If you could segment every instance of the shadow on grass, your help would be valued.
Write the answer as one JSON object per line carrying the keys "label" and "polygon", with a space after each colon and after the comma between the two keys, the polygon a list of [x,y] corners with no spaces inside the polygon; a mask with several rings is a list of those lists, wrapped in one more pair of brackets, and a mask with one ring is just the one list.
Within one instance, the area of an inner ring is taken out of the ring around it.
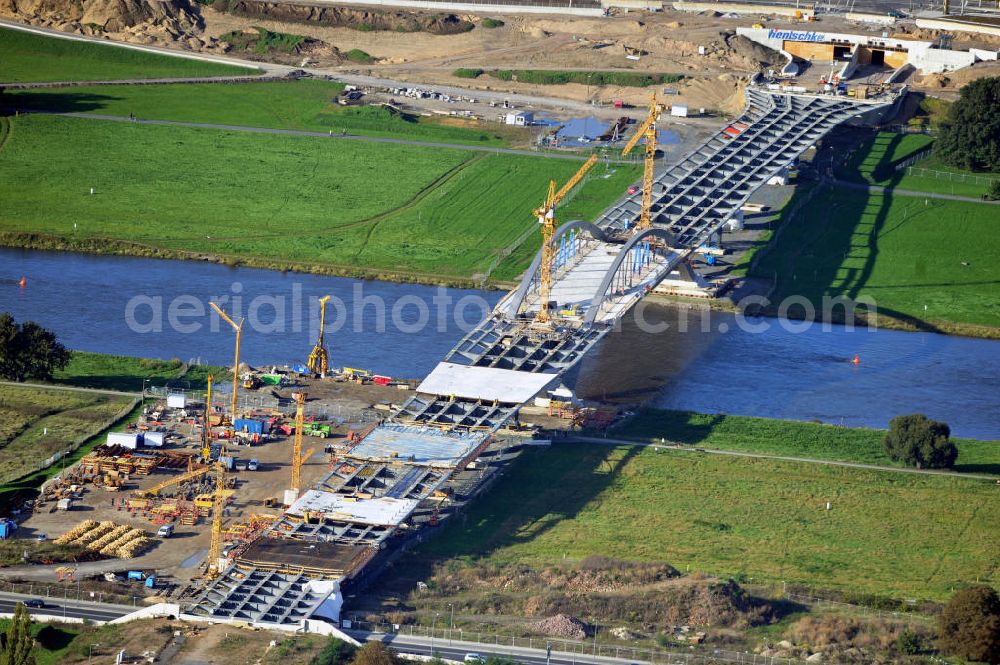
{"label": "shadow on grass", "polygon": [[0,115],[10,116],[18,112],[86,113],[104,110],[108,102],[120,100],[122,98],[106,95],[71,92],[31,92],[12,90],[7,90],[0,98]]}

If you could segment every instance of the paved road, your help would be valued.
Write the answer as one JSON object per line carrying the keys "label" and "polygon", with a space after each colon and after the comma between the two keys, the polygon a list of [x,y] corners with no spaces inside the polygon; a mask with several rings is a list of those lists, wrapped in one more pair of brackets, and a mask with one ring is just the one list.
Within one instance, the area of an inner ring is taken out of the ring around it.
{"label": "paved road", "polygon": [[17,602],[22,602],[27,599],[36,598],[43,600],[46,605],[42,608],[28,608],[32,614],[38,614],[76,618],[82,618],[97,621],[108,621],[121,617],[135,610],[132,607],[107,603],[100,603],[70,599],[64,602],[62,598],[47,598],[43,595],[31,595],[0,592],[0,613],[12,613]]}
{"label": "paved road", "polygon": [[467,653],[476,653],[485,657],[494,656],[510,657],[526,665],[573,665],[593,664],[619,665],[643,662],[628,658],[617,658],[602,656],[595,657],[591,654],[573,654],[553,651],[550,661],[546,657],[546,650],[541,648],[537,649],[467,642],[437,638],[433,640],[427,637],[398,634],[370,633],[362,631],[344,631],[357,639],[363,641],[381,641],[401,652],[422,655],[436,654],[444,659],[462,661]]}
{"label": "paved road", "polygon": [[[326,138],[355,141],[408,145],[435,148],[455,149],[498,154],[526,155],[536,157],[545,157],[575,161],[585,161],[591,155],[579,153],[565,153],[473,145],[421,141],[417,140],[347,134],[311,131],[206,123],[145,119],[132,120],[124,116],[84,113],[51,113],[54,115],[104,121],[198,128],[291,136]],[[610,159],[611,163],[634,163],[633,161]]]}
{"label": "paved road", "polygon": [[142,397],[142,393],[138,392],[130,392],[91,388],[61,385],[55,384],[27,383],[22,383],[10,381],[0,381],[0,385],[37,388],[49,390],[58,390],[79,392],[132,397],[137,398]]}
{"label": "paved road", "polygon": [[908,468],[880,465],[840,461],[816,458],[769,454],[698,447],[670,442],[662,444],[623,439],[576,436],[557,440],[570,443],[575,442],[618,446],[623,445],[661,448],[669,450],[693,453],[700,453],[736,457],[786,461],[880,471],[898,473],[943,476],[977,480],[998,481],[998,476],[951,471]]}
{"label": "paved road", "polygon": [[875,193],[888,193],[902,196],[968,202],[995,205],[1000,205],[1000,201],[987,201],[980,198],[940,193],[925,192],[891,187],[885,187],[841,180],[830,180],[831,184],[839,187]]}

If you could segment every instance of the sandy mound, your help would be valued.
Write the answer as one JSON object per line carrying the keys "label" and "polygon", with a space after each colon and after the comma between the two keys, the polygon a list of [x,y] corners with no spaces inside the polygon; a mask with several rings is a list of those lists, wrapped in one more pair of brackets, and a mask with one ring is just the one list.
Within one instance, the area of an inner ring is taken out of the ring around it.
{"label": "sandy mound", "polygon": [[527,625],[527,629],[552,637],[557,637],[569,639],[583,639],[587,637],[587,626],[577,618],[562,614],[558,614]]}

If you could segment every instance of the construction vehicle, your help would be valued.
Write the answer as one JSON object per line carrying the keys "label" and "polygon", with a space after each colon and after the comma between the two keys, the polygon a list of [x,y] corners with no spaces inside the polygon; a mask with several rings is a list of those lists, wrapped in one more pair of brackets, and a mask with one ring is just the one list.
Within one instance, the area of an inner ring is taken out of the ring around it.
{"label": "construction vehicle", "polygon": [[654,175],[657,133],[656,124],[660,111],[655,92],[651,96],[649,114],[623,149],[622,156],[627,156],[637,144],[640,139],[645,139],[645,153],[642,192],[642,199],[640,217],[635,227],[635,232],[641,232],[651,227],[652,190]]}
{"label": "construction vehicle", "polygon": [[308,450],[304,456],[302,453],[302,439],[304,428],[304,407],[306,394],[302,392],[294,393],[296,404],[295,431],[291,464],[291,484],[290,488],[297,498],[301,485],[301,468],[303,464],[313,453],[314,449]]}
{"label": "construction vehicle", "polygon": [[243,318],[238,325],[219,307],[214,302],[210,302],[210,306],[232,327],[235,333],[235,352],[233,370],[233,375],[230,417],[230,425],[236,420],[237,405],[237,398],[239,382],[240,352],[241,337],[244,320]]}
{"label": "construction vehicle", "polygon": [[579,183],[590,169],[599,160],[596,154],[590,157],[584,164],[567,182],[557,193],[555,180],[550,180],[548,193],[544,205],[534,210],[534,214],[542,226],[542,257],[540,269],[539,300],[539,312],[536,318],[536,323],[549,324],[549,298],[551,293],[553,249],[552,239],[555,229],[555,208],[565,196],[570,191]]}
{"label": "construction vehicle", "polygon": [[319,299],[320,311],[320,322],[318,338],[316,343],[309,355],[307,362],[307,367],[314,375],[325,376],[328,370],[328,354],[324,344],[325,314],[326,306],[331,297],[325,296]]}
{"label": "construction vehicle", "polygon": [[211,420],[210,416],[211,410],[211,399],[213,375],[208,373],[207,380],[207,387],[202,438],[202,458],[205,463],[209,463],[211,458],[210,436]]}
{"label": "construction vehicle", "polygon": [[248,372],[243,375],[243,388],[246,390],[255,390],[263,386],[262,380],[255,374],[251,372]]}

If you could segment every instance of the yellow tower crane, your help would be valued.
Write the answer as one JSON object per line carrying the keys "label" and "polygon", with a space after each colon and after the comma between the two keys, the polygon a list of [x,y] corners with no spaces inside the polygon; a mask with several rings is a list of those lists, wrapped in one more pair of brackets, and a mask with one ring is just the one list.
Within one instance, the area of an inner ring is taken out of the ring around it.
{"label": "yellow tower crane", "polygon": [[237,409],[237,394],[239,382],[240,348],[242,329],[244,322],[243,318],[238,325],[219,307],[214,303],[210,303],[211,307],[234,329],[235,335],[235,354],[233,372],[232,395],[231,399],[230,424],[235,428],[235,424]]}
{"label": "yellow tower crane", "polygon": [[551,290],[553,248],[552,243],[555,227],[555,208],[562,200],[583,178],[590,169],[598,160],[598,157],[595,153],[584,164],[567,182],[557,193],[555,180],[550,180],[548,193],[544,205],[536,209],[534,213],[542,227],[542,233],[543,237],[539,292],[540,309],[535,321],[542,323],[548,323],[550,318],[548,309]]}
{"label": "yellow tower crane", "polygon": [[645,152],[641,210],[639,220],[635,227],[635,232],[640,232],[651,227],[651,211],[657,134],[656,133],[656,124],[660,111],[655,92],[651,96],[649,114],[623,149],[622,156],[628,155],[640,139],[645,139]]}
{"label": "yellow tower crane", "polygon": [[211,399],[213,375],[208,373],[207,380],[207,384],[206,401],[204,414],[203,435],[203,441],[202,458],[207,464],[210,460],[211,424]]}
{"label": "yellow tower crane", "polygon": [[293,448],[291,463],[291,488],[297,498],[301,485],[301,468],[305,461],[314,453],[314,449],[309,449],[303,456],[302,451],[302,441],[304,426],[304,406],[307,393],[299,392],[294,394],[296,405],[295,430]]}
{"label": "yellow tower crane", "polygon": [[220,570],[218,562],[221,555],[222,539],[222,515],[224,508],[226,494],[225,490],[226,480],[226,467],[220,462],[215,465],[216,477],[216,486],[213,500],[211,538],[207,560],[208,564],[207,576],[212,579],[218,576]]}
{"label": "yellow tower crane", "polygon": [[326,306],[331,297],[326,296],[319,299],[320,309],[320,322],[318,339],[308,358],[307,366],[312,373],[320,375],[325,375],[328,369],[328,354],[324,344],[325,312]]}

